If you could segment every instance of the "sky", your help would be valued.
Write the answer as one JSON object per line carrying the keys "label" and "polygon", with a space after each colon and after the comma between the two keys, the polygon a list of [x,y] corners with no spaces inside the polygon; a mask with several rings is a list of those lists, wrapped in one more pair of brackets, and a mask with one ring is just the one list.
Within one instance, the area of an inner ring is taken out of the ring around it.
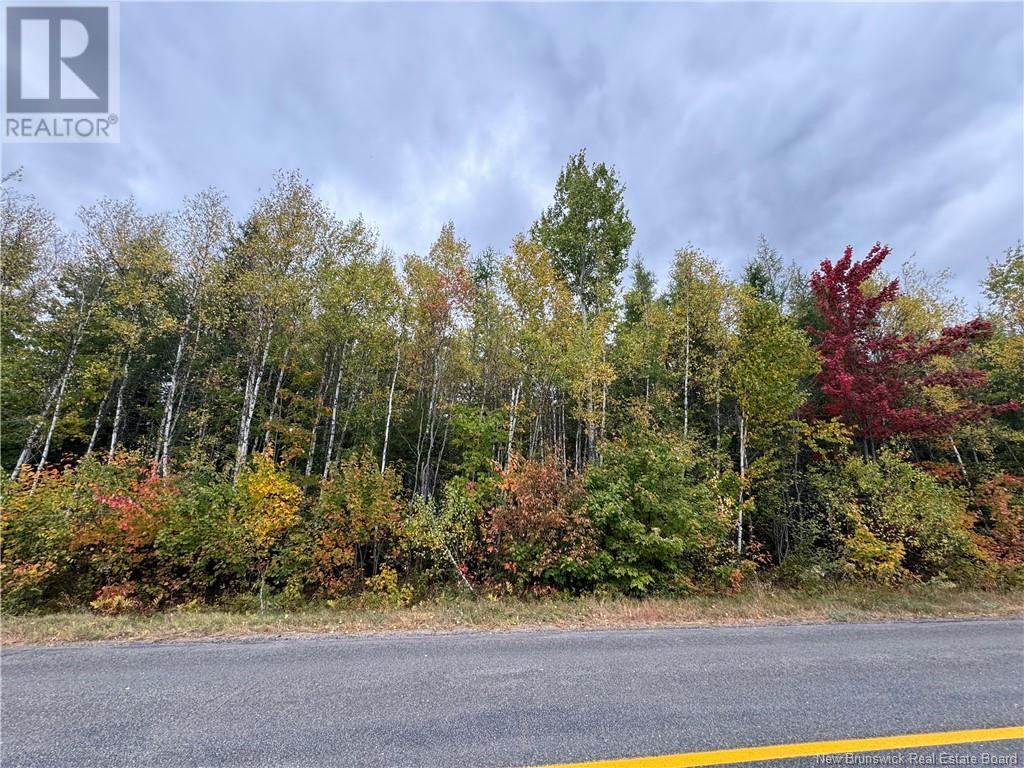
{"label": "sky", "polygon": [[571,153],[586,147],[588,158],[616,166],[636,233],[632,251],[663,279],[676,249],[696,244],[737,276],[763,233],[783,257],[809,269],[851,244],[862,254],[878,239],[893,246],[892,271],[912,256],[927,270],[949,269],[954,291],[974,302],[988,263],[1024,237],[1024,8],[1022,3],[801,3],[515,4],[121,3],[121,143],[5,145],[2,170],[24,169],[21,187],[73,227],[77,208],[103,197],[134,196],[145,212],[172,211],[183,198],[211,185],[223,190],[241,218],[278,169],[300,169],[339,217],[366,216],[395,254],[425,251],[448,219],[476,250],[505,248],[549,205],[558,171]]}

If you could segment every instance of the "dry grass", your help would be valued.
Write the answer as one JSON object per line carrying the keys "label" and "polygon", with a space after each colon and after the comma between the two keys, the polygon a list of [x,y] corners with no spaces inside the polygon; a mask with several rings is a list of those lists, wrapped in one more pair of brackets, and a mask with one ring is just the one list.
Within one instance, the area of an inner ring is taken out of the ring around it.
{"label": "dry grass", "polygon": [[812,593],[757,586],[735,595],[634,599],[618,597],[594,597],[529,600],[453,599],[420,603],[411,607],[375,610],[313,606],[294,612],[237,613],[210,609],[166,612],[147,616],[102,616],[85,612],[3,617],[0,635],[5,644],[57,644],[88,641],[154,641],[309,633],[326,634],[369,634],[395,632],[493,631],[526,628],[604,628],[868,621],[1015,616],[1024,616],[1024,592],[988,592],[924,586],[889,589],[850,586]]}

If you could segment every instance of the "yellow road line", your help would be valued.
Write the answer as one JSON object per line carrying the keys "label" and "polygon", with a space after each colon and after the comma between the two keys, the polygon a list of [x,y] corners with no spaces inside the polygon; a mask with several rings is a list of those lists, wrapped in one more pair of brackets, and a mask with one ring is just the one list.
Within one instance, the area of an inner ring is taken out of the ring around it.
{"label": "yellow road line", "polygon": [[835,754],[941,746],[1014,739],[1024,739],[1024,725],[998,728],[979,729],[842,740],[809,742],[643,757],[542,766],[536,768],[688,768]]}

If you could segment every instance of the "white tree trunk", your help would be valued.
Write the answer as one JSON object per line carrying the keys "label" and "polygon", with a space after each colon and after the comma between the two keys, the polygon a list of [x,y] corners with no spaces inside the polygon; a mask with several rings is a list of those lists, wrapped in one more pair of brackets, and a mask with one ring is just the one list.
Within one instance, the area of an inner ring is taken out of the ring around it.
{"label": "white tree trunk", "polygon": [[335,437],[341,380],[344,367],[345,350],[343,347],[342,354],[341,363],[338,368],[335,381],[330,422],[329,431],[325,460],[322,475],[323,480],[327,480],[333,453],[333,449]]}
{"label": "white tree trunk", "polygon": [[42,431],[46,418],[50,414],[60,391],[64,373],[55,381],[48,396],[41,413],[40,418],[29,435],[21,452],[14,466],[10,479],[15,480],[22,465],[26,464],[31,456],[32,450]]}
{"label": "white tree trunk", "polygon": [[267,320],[267,326],[263,340],[264,332],[260,333],[262,348],[258,350],[258,355],[251,357],[247,379],[239,428],[239,433],[233,479],[236,481],[244,466],[248,457],[250,431],[258,393],[261,385],[263,372],[269,352],[272,336],[273,323]]}
{"label": "white tree trunk", "polygon": [[[429,495],[429,490],[433,452],[436,436],[436,418],[437,402],[439,395],[441,372],[442,365],[440,355],[436,354],[434,358],[430,392],[427,405],[426,420],[426,436],[423,438],[423,429],[421,425],[421,436],[418,441],[417,452],[417,478],[415,492],[421,493],[426,499]],[[421,465],[422,444],[425,440],[427,450],[425,459]]]}
{"label": "white tree trunk", "polygon": [[965,480],[969,480],[968,475],[964,462],[955,442],[951,435],[949,439],[955,456],[959,465],[962,474]]}
{"label": "white tree trunk", "polygon": [[60,380],[51,418],[41,456],[39,463],[37,466],[33,481],[33,489],[36,487],[41,473],[47,460],[53,434],[58,421],[64,392],[72,370],[73,359],[69,359],[64,372]]}
{"label": "white tree trunk", "polygon": [[166,403],[161,428],[161,432],[158,438],[157,462],[161,476],[166,477],[169,473],[169,452],[174,410],[174,404],[179,372],[184,353],[185,341],[191,318],[191,312],[186,316],[177,347],[166,398]]}
{"label": "white tree trunk", "polygon": [[272,397],[270,413],[268,419],[268,425],[264,437],[264,445],[270,444],[271,430],[270,422],[276,417],[278,403],[284,375],[288,360],[290,351],[290,346],[285,349],[279,373]]}
{"label": "white tree trunk", "polygon": [[305,474],[309,477],[312,473],[317,444],[318,432],[322,416],[323,403],[334,369],[336,353],[333,349],[324,362],[324,370],[321,377],[314,403],[315,412],[307,458]]}
{"label": "white tree trunk", "polygon": [[[77,355],[77,351],[84,336],[85,329],[94,310],[93,302],[102,290],[105,281],[101,280],[97,285],[92,299],[87,299],[84,292],[79,295],[78,306],[78,322],[72,336],[64,369],[58,381],[51,390],[51,394],[49,400],[52,404],[52,416],[39,465],[37,467],[33,483],[34,488],[47,459],[52,437],[58,418],[66,385],[70,378]],[[22,464],[27,462],[41,429],[46,413],[50,411],[50,404],[44,408],[39,422],[30,435],[13,469],[11,479],[16,478]]]}
{"label": "white tree trunk", "polygon": [[743,508],[746,472],[746,452],[747,434],[746,419],[741,409],[738,413],[739,447],[740,486],[739,497],[738,515],[737,528],[737,552],[741,554],[743,546]]}
{"label": "white tree trunk", "polygon": [[522,385],[522,379],[512,389],[509,413],[509,423],[505,466],[506,472],[510,467],[517,414],[517,409],[519,401],[519,396]]}
{"label": "white tree trunk", "polygon": [[91,454],[95,447],[104,414],[110,397],[113,391],[117,379],[112,379],[100,403],[94,422],[94,426],[85,455],[87,456]]}
{"label": "white tree trunk", "polygon": [[385,426],[383,440],[381,463],[381,474],[384,473],[386,466],[391,422],[393,410],[393,402],[397,379],[399,373],[401,346],[401,340],[396,347],[396,360],[390,386]]}
{"label": "white tree trunk", "polygon": [[116,401],[115,412],[112,428],[111,440],[108,455],[108,460],[112,460],[114,456],[118,442],[120,426],[124,410],[124,396],[128,377],[130,361],[132,356],[132,350],[129,349],[126,353],[122,369],[122,373]]}

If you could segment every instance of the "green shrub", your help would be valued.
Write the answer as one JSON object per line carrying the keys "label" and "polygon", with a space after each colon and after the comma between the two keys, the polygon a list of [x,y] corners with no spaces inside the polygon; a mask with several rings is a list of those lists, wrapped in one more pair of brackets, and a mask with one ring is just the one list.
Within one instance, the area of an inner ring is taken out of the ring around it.
{"label": "green shrub", "polygon": [[977,547],[971,542],[965,498],[960,491],[943,485],[934,477],[911,464],[904,452],[883,448],[876,461],[853,457],[844,463],[817,469],[811,476],[820,545],[842,563],[842,571],[849,575],[891,581],[910,576],[924,580],[933,579],[970,580],[979,560]]}
{"label": "green shrub", "polygon": [[368,451],[341,462],[333,476],[324,485],[318,502],[314,505],[307,526],[311,542],[310,567],[306,577],[315,590],[332,597],[361,586],[364,578],[376,576],[384,565],[393,563],[397,556],[401,523],[401,481],[390,468],[382,474],[373,455]]}
{"label": "green shrub", "polygon": [[682,444],[641,420],[628,434],[603,446],[601,461],[589,467],[585,479],[587,513],[599,535],[599,545],[590,565],[593,581],[630,593],[645,593],[657,590],[688,589],[696,578],[711,577],[724,567],[731,574],[730,520],[711,487],[695,477]]}

